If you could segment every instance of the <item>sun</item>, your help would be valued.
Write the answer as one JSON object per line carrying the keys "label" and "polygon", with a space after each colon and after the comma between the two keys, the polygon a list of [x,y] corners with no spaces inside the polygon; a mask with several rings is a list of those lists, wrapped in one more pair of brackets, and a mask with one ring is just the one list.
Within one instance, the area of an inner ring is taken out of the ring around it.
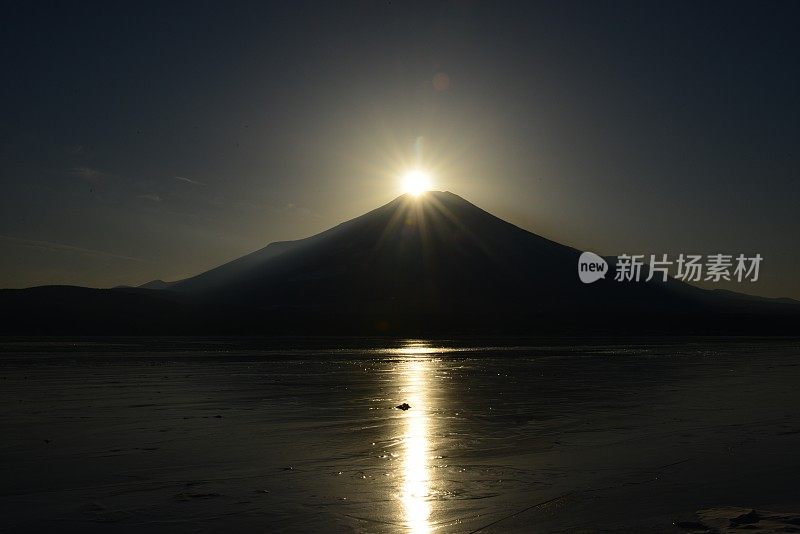
{"label": "sun", "polygon": [[414,196],[418,196],[431,188],[431,182],[429,174],[423,170],[415,169],[406,173],[403,178],[403,191]]}

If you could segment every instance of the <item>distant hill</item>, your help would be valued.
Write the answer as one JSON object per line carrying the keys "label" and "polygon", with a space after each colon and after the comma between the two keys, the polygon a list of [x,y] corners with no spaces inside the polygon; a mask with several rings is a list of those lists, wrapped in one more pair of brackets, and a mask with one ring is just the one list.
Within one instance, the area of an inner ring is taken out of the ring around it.
{"label": "distant hill", "polygon": [[[175,282],[154,281],[136,289],[114,289],[90,297],[110,313],[129,317],[138,330],[181,333],[349,334],[518,334],[523,335],[582,334],[799,333],[800,304],[788,299],[765,299],[721,291],[708,291],[673,280],[666,282],[619,283],[609,278],[586,286],[577,277],[577,260],[581,252],[509,224],[450,192],[429,192],[419,197],[404,195],[375,210],[304,240],[276,243],[191,278]],[[0,310],[10,321],[5,330],[29,332],[33,320],[39,332],[59,325],[58,313],[42,314],[36,321],[37,307],[47,308],[49,300],[56,303],[69,324],[87,315],[91,316],[79,324],[105,333],[108,320],[98,317],[94,307],[71,302],[79,288],[37,288],[16,293],[0,292]],[[14,314],[10,306],[27,301],[24,315]],[[114,332],[125,332],[125,320],[110,323]],[[157,319],[148,327],[148,314]]]}
{"label": "distant hill", "polygon": [[155,289],[157,290],[166,289],[174,285],[174,282],[168,282],[158,279],[156,279],[143,284],[137,287],[145,289]]}

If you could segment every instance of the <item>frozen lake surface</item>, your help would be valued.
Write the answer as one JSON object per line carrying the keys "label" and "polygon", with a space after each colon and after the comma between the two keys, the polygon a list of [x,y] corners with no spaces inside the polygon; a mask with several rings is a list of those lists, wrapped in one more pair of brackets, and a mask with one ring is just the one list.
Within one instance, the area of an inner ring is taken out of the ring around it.
{"label": "frozen lake surface", "polygon": [[[800,499],[800,341],[707,339],[588,343],[333,340],[269,343],[257,340],[115,339],[69,342],[24,340],[0,343],[0,530],[12,532],[32,530],[150,532],[240,531],[281,532],[686,532],[674,522],[697,521],[696,511],[727,506],[797,511]],[[394,408],[408,402],[408,411]]]}

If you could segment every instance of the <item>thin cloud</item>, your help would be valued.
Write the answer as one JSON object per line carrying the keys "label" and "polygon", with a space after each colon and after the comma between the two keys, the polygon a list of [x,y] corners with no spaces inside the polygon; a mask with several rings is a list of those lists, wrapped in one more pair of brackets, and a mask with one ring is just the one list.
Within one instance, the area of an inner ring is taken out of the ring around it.
{"label": "thin cloud", "polygon": [[195,185],[205,185],[204,183],[188,178],[180,176],[173,177],[177,180],[181,181]]}
{"label": "thin cloud", "polygon": [[122,255],[104,251],[51,242],[26,239],[9,236],[0,234],[0,240],[15,245],[44,250],[59,252],[67,252],[92,255],[102,257],[144,263],[150,262],[145,259]]}
{"label": "thin cloud", "polygon": [[73,167],[68,171],[69,175],[82,179],[92,184],[97,184],[103,182],[109,175],[96,169],[88,167],[78,166],[80,167]]}
{"label": "thin cloud", "polygon": [[157,194],[151,193],[149,194],[139,195],[139,198],[152,201],[155,202],[162,202],[163,199]]}
{"label": "thin cloud", "polygon": [[284,206],[278,209],[278,211],[298,214],[305,217],[313,218],[318,219],[322,216],[318,214],[307,208],[298,205],[293,203],[289,203]]}

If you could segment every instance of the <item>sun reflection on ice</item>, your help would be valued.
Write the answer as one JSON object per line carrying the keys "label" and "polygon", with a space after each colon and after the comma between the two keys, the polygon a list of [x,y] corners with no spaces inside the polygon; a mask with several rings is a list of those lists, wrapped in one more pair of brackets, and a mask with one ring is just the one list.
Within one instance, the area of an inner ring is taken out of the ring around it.
{"label": "sun reflection on ice", "polygon": [[411,409],[404,412],[405,426],[403,437],[404,447],[402,502],[406,523],[413,534],[423,534],[432,531],[429,519],[431,512],[431,506],[429,501],[430,479],[428,464],[429,455],[428,412],[428,383],[430,375],[430,359],[423,357],[436,351],[420,343],[411,343],[397,352],[410,357],[401,364],[404,401],[410,403]]}

